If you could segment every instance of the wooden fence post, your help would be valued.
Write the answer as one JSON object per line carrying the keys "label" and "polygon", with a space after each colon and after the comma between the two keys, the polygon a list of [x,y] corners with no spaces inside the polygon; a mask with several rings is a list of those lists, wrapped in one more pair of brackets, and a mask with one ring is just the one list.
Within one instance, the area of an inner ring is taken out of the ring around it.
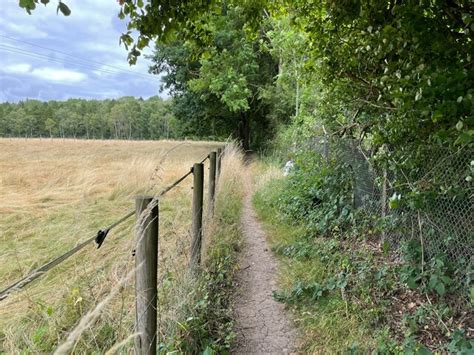
{"label": "wooden fence post", "polygon": [[203,198],[204,176],[204,171],[203,164],[197,162],[193,167],[193,174],[194,178],[193,189],[192,216],[192,227],[191,232],[192,236],[191,253],[191,268],[196,269],[200,265],[201,259],[202,231]]}
{"label": "wooden fence post", "polygon": [[153,197],[147,196],[138,196],[136,199],[136,214],[139,225],[137,225],[137,238],[135,259],[136,269],[135,273],[136,281],[136,330],[139,334],[135,339],[135,353],[140,355],[145,354],[156,354],[157,332],[157,273],[158,251],[158,205],[152,208],[150,213],[142,222],[139,217],[153,199]]}
{"label": "wooden fence post", "polygon": [[216,174],[216,163],[217,153],[213,151],[210,154],[209,178],[209,211],[212,216],[214,211],[215,197],[215,190],[216,184],[215,186]]}
{"label": "wooden fence post", "polygon": [[222,150],[223,149],[219,148],[217,150],[217,160],[216,165],[217,163],[217,170],[216,168],[217,173],[216,174],[218,180],[221,172],[221,162]]}

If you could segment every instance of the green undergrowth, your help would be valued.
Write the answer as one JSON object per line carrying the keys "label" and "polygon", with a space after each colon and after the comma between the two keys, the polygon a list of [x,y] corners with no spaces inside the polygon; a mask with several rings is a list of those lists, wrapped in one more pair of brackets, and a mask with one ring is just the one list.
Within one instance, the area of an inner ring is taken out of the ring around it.
{"label": "green undergrowth", "polygon": [[340,292],[341,288],[347,281],[340,274],[339,267],[346,257],[340,252],[338,242],[317,238],[308,238],[307,226],[290,223],[279,212],[275,203],[283,187],[283,180],[272,180],[256,193],[254,199],[254,204],[269,236],[272,249],[280,259],[280,290],[274,293],[274,298],[288,305],[295,313],[294,318],[297,325],[303,332],[302,352],[341,352],[357,344],[374,345],[373,334],[369,330],[369,324],[364,320],[360,309],[355,305],[349,305],[344,299],[344,295]]}
{"label": "green undergrowth", "polygon": [[[325,171],[315,177],[313,182],[308,180],[309,172],[302,171],[297,178],[283,178],[268,172],[275,168],[261,165],[258,169],[260,178],[256,180],[257,188],[253,202],[268,234],[271,247],[280,262],[279,289],[272,295],[276,300],[283,303],[293,311],[295,322],[301,333],[301,353],[412,353],[451,352],[463,354],[472,351],[474,341],[469,341],[465,333],[466,319],[450,303],[448,292],[452,286],[447,276],[449,270],[445,264],[434,265],[441,271],[434,273],[435,267],[430,265],[430,273],[423,279],[415,279],[417,283],[426,284],[426,290],[411,287],[407,279],[411,278],[408,256],[416,252],[416,245],[407,245],[401,256],[394,256],[364,236],[364,230],[357,230],[357,235],[349,228],[350,233],[343,232],[340,221],[343,216],[347,225],[351,225],[352,212],[344,210],[345,201],[336,201],[325,188],[325,181],[335,192],[337,184],[328,178]],[[329,215],[328,220],[319,226],[318,221]],[[314,194],[319,200],[312,197],[307,194]],[[446,286],[446,294],[440,293]],[[308,203],[306,208],[301,203]]]}
{"label": "green undergrowth", "polygon": [[200,270],[191,307],[190,315],[184,323],[180,324],[181,330],[171,344],[162,345],[161,351],[165,354],[176,350],[180,353],[205,354],[228,353],[235,337],[233,314],[231,300],[234,275],[237,268],[237,257],[242,245],[241,233],[239,223],[242,205],[242,183],[237,179],[225,182],[216,200],[215,216],[208,233],[202,270]]}

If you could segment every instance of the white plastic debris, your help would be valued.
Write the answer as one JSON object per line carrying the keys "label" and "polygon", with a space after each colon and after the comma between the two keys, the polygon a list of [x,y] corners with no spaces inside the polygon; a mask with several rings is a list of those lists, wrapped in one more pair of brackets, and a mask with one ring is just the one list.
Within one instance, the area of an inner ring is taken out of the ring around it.
{"label": "white plastic debris", "polygon": [[287,161],[283,169],[283,174],[284,176],[288,176],[291,171],[294,167],[295,163],[294,160],[291,160]]}

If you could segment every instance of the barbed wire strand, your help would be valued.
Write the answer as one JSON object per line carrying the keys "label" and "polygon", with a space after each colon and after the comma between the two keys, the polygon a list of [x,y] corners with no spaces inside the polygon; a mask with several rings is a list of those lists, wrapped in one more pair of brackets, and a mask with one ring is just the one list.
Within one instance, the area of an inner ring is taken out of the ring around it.
{"label": "barbed wire strand", "polygon": [[[15,282],[0,292],[0,300],[5,299],[11,293],[24,287],[51,269],[64,261],[81,250],[96,239],[98,235],[94,235],[79,244],[65,253],[50,261],[39,268],[35,270],[25,277]],[[125,221],[132,216],[133,216],[135,211],[131,211],[121,218],[106,228],[105,230],[109,231]]]}
{"label": "barbed wire strand", "polygon": [[[0,301],[5,299],[13,292],[23,288],[27,285],[32,282],[51,269],[64,261],[81,250],[90,243],[95,240],[97,241],[98,236],[102,233],[104,233],[103,238],[98,244],[98,248],[105,239],[108,232],[131,217],[135,214],[135,210],[129,212],[124,216],[113,223],[106,228],[99,231],[97,235],[90,237],[65,253],[45,264],[28,275],[15,282],[6,288],[0,291]],[[188,172],[179,178],[172,184],[160,191],[153,199],[156,200],[164,195],[178,185],[193,173],[192,167]],[[209,154],[199,162],[202,164],[209,158]],[[154,206],[145,211],[150,211]],[[154,205],[151,202],[150,205]]]}

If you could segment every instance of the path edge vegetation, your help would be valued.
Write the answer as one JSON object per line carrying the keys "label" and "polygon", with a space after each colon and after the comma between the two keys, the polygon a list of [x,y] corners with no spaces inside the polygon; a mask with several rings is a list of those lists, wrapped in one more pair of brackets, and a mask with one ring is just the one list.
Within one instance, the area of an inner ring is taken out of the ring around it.
{"label": "path edge vegetation", "polygon": [[[259,171],[259,176],[255,178],[256,190],[252,201],[258,216],[268,236],[268,242],[279,263],[278,290],[273,295],[276,300],[286,304],[292,314],[295,324],[299,331],[301,337],[300,350],[305,353],[316,353],[320,352],[339,353],[347,350],[351,343],[364,339],[368,344],[373,345],[372,337],[365,325],[352,314],[344,319],[340,314],[347,312],[346,305],[340,294],[335,293],[327,297],[325,302],[320,302],[315,298],[308,300],[298,297],[290,301],[289,297],[285,300],[284,293],[289,296],[294,285],[297,293],[304,293],[305,282],[312,282],[316,284],[314,280],[324,278],[327,273],[327,264],[332,264],[334,256],[325,249],[320,255],[314,256],[310,259],[303,255],[307,252],[301,242],[305,234],[305,223],[293,223],[282,215],[277,206],[277,202],[284,187],[284,182],[275,165],[262,163],[254,168]],[[295,254],[289,252],[291,248]]]}
{"label": "path edge vegetation", "polygon": [[[273,158],[264,157],[254,168],[256,189],[252,202],[266,232],[270,246],[279,260],[278,290],[273,293],[273,298],[289,307],[300,334],[300,352],[305,353],[327,353],[420,354],[445,353],[468,354],[474,347],[474,341],[470,339],[461,325],[470,315],[465,306],[458,304],[462,311],[460,315],[449,298],[439,297],[435,291],[409,287],[404,277],[411,265],[406,259],[417,247],[409,242],[393,252],[381,250],[380,246],[366,237],[366,230],[356,224],[343,226],[342,221],[332,219],[329,223],[331,227],[327,234],[315,231],[311,226],[314,216],[295,217],[290,211],[303,196],[306,187],[295,183],[294,175],[304,176],[313,181],[325,174],[334,175],[335,171],[329,173],[319,166],[312,166],[312,175],[307,171],[290,173],[290,177],[283,177],[280,168]],[[314,211],[320,210],[326,217],[324,206],[313,206]],[[322,185],[320,194],[331,192],[329,187]],[[427,342],[424,333],[434,337],[437,341]],[[429,270],[432,275],[436,274],[436,270]],[[454,292],[451,297],[460,296]]]}
{"label": "path edge vegetation", "polygon": [[218,182],[214,216],[207,224],[204,231],[204,262],[196,281],[194,302],[192,306],[193,312],[180,326],[182,330],[172,342],[172,349],[159,349],[166,353],[170,350],[176,350],[186,353],[197,353],[212,354],[229,352],[235,338],[232,299],[235,273],[238,268],[238,255],[242,247],[243,239],[240,227],[240,218],[243,205],[243,186],[242,182],[243,166],[243,154],[235,145],[227,145],[222,163],[222,171]]}

